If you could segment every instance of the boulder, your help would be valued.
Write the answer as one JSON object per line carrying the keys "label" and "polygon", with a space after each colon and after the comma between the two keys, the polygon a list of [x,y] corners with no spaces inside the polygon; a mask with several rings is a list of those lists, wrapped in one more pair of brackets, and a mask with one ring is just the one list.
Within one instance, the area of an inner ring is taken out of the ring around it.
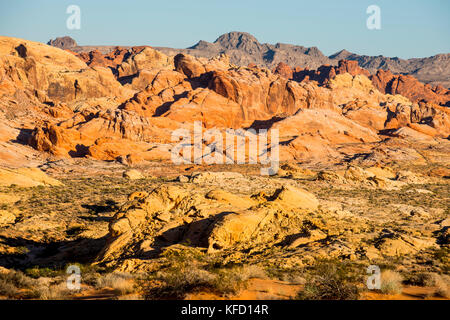
{"label": "boulder", "polygon": [[205,66],[197,59],[191,56],[182,54],[179,54],[174,57],[174,62],[175,70],[185,75],[189,78],[195,78],[200,76],[206,72]]}
{"label": "boulder", "polygon": [[281,61],[273,71],[276,74],[278,74],[283,77],[287,79],[293,79],[293,71],[290,66],[282,62]]}
{"label": "boulder", "polygon": [[231,193],[223,190],[221,189],[214,189],[206,194],[205,196],[206,198],[218,201],[223,201],[223,202],[235,207],[242,208],[248,208],[256,204],[256,202],[250,198],[246,197],[238,196]]}
{"label": "boulder", "polygon": [[292,186],[286,185],[276,190],[270,198],[270,201],[279,205],[286,209],[291,208],[302,210],[306,210],[313,211],[318,208],[319,202],[315,196],[311,193],[303,189],[294,187]]}
{"label": "boulder", "polygon": [[293,179],[308,180],[315,180],[317,177],[317,173],[311,170],[303,168],[291,163],[286,163],[282,165],[281,165],[277,173],[277,176],[289,178]]}
{"label": "boulder", "polygon": [[24,168],[14,169],[0,168],[0,186],[8,186],[15,185],[21,187],[49,186],[59,186],[63,184],[61,182],[48,176],[38,168]]}
{"label": "boulder", "polygon": [[145,178],[143,174],[140,171],[132,169],[133,170],[128,170],[123,172],[123,177],[128,179],[131,180],[136,180]]}
{"label": "boulder", "polygon": [[208,252],[213,252],[219,250],[226,249],[239,243],[249,241],[255,241],[255,234],[259,228],[263,227],[265,223],[271,221],[273,213],[262,209],[258,210],[251,210],[240,212],[232,212],[222,216],[214,223],[208,237]]}
{"label": "boulder", "polygon": [[15,222],[16,218],[15,214],[7,210],[0,210],[0,226],[9,224],[13,224]]}
{"label": "boulder", "polygon": [[295,248],[305,244],[325,239],[328,235],[322,231],[318,229],[314,229],[305,234],[300,235],[299,237],[294,240],[289,244],[289,248]]}
{"label": "boulder", "polygon": [[233,172],[203,172],[195,173],[195,172],[191,174],[189,181],[193,183],[203,184],[212,183],[222,184],[223,183],[230,179],[242,179],[244,178],[242,174],[241,173]]}
{"label": "boulder", "polygon": [[166,69],[170,70],[174,68],[174,64],[173,59],[158,51],[154,49],[149,47],[145,47],[138,53],[129,55],[120,65],[118,68],[118,78],[125,77],[136,75],[144,70],[159,69],[157,70]]}
{"label": "boulder", "polygon": [[378,242],[377,247],[382,255],[391,257],[412,254],[425,249],[433,248],[437,248],[436,239],[422,239],[406,235],[400,235],[394,234],[382,237],[380,241]]}

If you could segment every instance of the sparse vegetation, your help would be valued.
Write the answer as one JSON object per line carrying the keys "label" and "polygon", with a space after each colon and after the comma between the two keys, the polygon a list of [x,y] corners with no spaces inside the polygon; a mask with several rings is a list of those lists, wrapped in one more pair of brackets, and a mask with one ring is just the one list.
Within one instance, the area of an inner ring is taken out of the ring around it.
{"label": "sparse vegetation", "polygon": [[25,272],[26,275],[35,279],[37,279],[41,277],[54,277],[61,274],[63,272],[60,270],[56,270],[48,267],[44,267],[34,266],[36,267],[26,269]]}
{"label": "sparse vegetation", "polygon": [[264,270],[257,266],[224,266],[212,257],[207,256],[199,251],[191,248],[182,250],[168,250],[162,255],[166,258],[166,262],[159,270],[149,274],[140,281],[146,299],[183,299],[187,294],[202,291],[209,292],[220,295],[224,295],[235,294],[245,287],[248,280],[252,278],[265,278],[266,274]]}
{"label": "sparse vegetation", "polygon": [[16,298],[19,292],[19,290],[11,283],[6,279],[5,279],[2,277],[0,277],[0,296],[4,296],[7,298]]}
{"label": "sparse vegetation", "polygon": [[109,288],[114,290],[115,293],[119,295],[125,295],[133,292],[135,288],[135,284],[134,281],[133,276],[127,273],[117,272],[109,273],[105,275],[98,277],[96,283],[96,288],[99,289]]}
{"label": "sparse vegetation", "polygon": [[67,288],[66,284],[63,280],[62,282],[54,284],[40,284],[31,291],[31,297],[35,299],[46,300],[64,300],[69,298],[71,293]]}
{"label": "sparse vegetation", "polygon": [[[75,294],[66,290],[63,281],[66,277],[65,268],[69,263],[76,263],[81,267],[83,292],[101,292],[116,298],[144,297],[148,299],[179,299],[201,292],[227,297],[238,295],[252,282],[247,280],[254,278],[285,282],[305,289],[298,294],[298,299],[357,299],[364,284],[365,268],[357,264],[366,262],[366,249],[370,246],[376,251],[380,242],[380,234],[391,234],[399,235],[424,239],[435,237],[439,246],[402,255],[380,256],[374,262],[383,270],[396,268],[401,265],[405,281],[397,276],[386,277],[380,294],[400,294],[402,286],[419,285],[434,288],[433,297],[448,297],[448,265],[449,250],[442,237],[445,228],[434,231],[426,227],[429,223],[441,223],[448,213],[448,184],[410,185],[394,190],[334,186],[322,181],[292,180],[293,184],[314,193],[321,201],[320,208],[306,216],[301,213],[293,215],[278,227],[276,235],[267,246],[240,243],[238,248],[207,254],[205,248],[187,243],[162,247],[163,253],[149,259],[149,272],[144,276],[115,272],[111,269],[90,265],[105,244],[104,236],[108,231],[108,225],[115,213],[122,208],[130,193],[137,191],[149,191],[163,183],[169,183],[167,179],[142,179],[133,181],[111,176],[62,179],[63,186],[23,188],[16,186],[0,188],[0,193],[19,196],[20,201],[0,206],[20,210],[15,223],[25,223],[34,217],[50,222],[49,227],[33,230],[30,239],[6,239],[1,245],[9,268],[14,268],[14,262],[34,261],[13,275],[0,277],[0,296],[12,299],[71,299]],[[307,239],[316,228],[329,235],[319,250],[322,255],[337,242],[353,251],[333,260],[326,260],[314,265],[318,255],[309,250],[310,243],[291,248],[287,246],[300,234]],[[238,194],[254,195],[254,188],[269,195],[274,187],[286,183],[286,179],[269,178],[265,180],[252,176],[246,186],[240,184],[220,186],[225,190]],[[426,215],[431,220],[418,220],[409,213],[413,210]],[[365,235],[354,245],[351,235]],[[262,232],[272,232],[273,225],[267,223]],[[197,208],[192,207],[189,218],[197,215]],[[202,186],[187,186],[196,192]],[[425,227],[415,228],[417,220]],[[414,192],[418,188],[433,192]],[[407,270],[413,263],[415,271]],[[329,203],[337,208],[330,209]],[[420,271],[428,275],[422,277]]]}
{"label": "sparse vegetation", "polygon": [[303,300],[356,300],[359,296],[359,290],[355,283],[355,279],[359,278],[350,264],[335,262],[337,261],[323,261],[318,263],[307,277],[304,289],[299,292],[297,298]]}
{"label": "sparse vegetation", "polygon": [[[232,31],[211,43],[202,42],[188,50],[146,47],[80,46],[70,37],[57,38],[45,44],[0,35],[0,283],[0,299],[126,299],[133,297],[150,299],[221,298],[343,300],[366,298],[449,298],[450,251],[450,99],[447,54],[421,59],[399,60],[389,66],[395,74],[376,69],[373,61],[387,61],[382,56],[359,58],[343,51],[327,58],[316,48],[262,44],[250,34]],[[373,290],[366,284],[373,264],[383,271],[381,289]],[[125,32],[121,17],[112,21]],[[413,73],[430,84],[414,80]]]}
{"label": "sparse vegetation", "polygon": [[[10,270],[4,273],[0,273],[0,296],[5,296],[8,298],[16,298],[21,295],[25,296],[30,293],[30,290],[36,285],[36,281],[26,276],[23,272],[19,271]],[[26,291],[22,293],[22,291],[24,288]]]}
{"label": "sparse vegetation", "polygon": [[422,283],[426,286],[435,288],[435,290],[434,295],[445,298],[450,298],[450,276],[446,275],[442,275],[435,273],[423,273],[425,274],[421,274]]}
{"label": "sparse vegetation", "polygon": [[390,270],[386,270],[381,273],[381,292],[385,294],[399,294],[401,293],[403,288],[402,283],[403,277],[397,272]]}

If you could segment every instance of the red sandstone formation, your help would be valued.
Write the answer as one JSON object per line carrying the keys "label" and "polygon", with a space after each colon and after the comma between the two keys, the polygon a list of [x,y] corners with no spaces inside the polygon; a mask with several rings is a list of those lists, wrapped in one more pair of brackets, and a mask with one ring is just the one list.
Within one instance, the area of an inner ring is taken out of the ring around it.
{"label": "red sandstone formation", "polygon": [[293,70],[287,65],[281,62],[273,72],[287,79],[292,79],[299,82],[306,81],[316,81],[321,85],[325,84],[339,74],[349,73],[353,76],[360,75],[365,75],[371,79],[375,87],[383,93],[395,95],[399,94],[406,97],[414,102],[424,101],[444,105],[450,105],[450,91],[441,86],[432,87],[428,84],[424,84],[420,82],[412,76],[408,75],[393,75],[390,71],[378,70],[375,75],[370,75],[369,71],[359,67],[357,61],[340,60],[337,67],[324,65],[315,70],[302,69],[297,67]]}
{"label": "red sandstone formation", "polygon": [[294,72],[289,65],[286,64],[282,62],[281,61],[273,71],[276,74],[278,74],[287,79],[293,79],[293,76]]}
{"label": "red sandstone formation", "polygon": [[276,128],[280,130],[281,156],[284,160],[337,155],[336,149],[339,145],[381,141],[379,133],[409,127],[405,132],[445,139],[450,135],[450,116],[448,107],[439,106],[448,102],[448,90],[441,87],[432,88],[417,81],[411,77],[393,75],[389,72],[379,71],[370,81],[368,72],[351,61],[341,61],[338,66],[322,66],[316,70],[300,69],[281,64],[273,72],[256,66],[238,67],[229,63],[228,57],[223,55],[214,59],[197,58],[182,54],[171,58],[149,47],[126,50],[117,48],[105,56],[96,51],[78,56],[86,61],[89,66],[69,52],[24,40],[0,37],[0,79],[0,108],[20,96],[22,100],[20,104],[31,115],[20,119],[33,131],[27,142],[37,150],[64,157],[90,157],[103,160],[125,158],[146,160],[153,159],[170,159],[171,133],[178,128],[191,129],[193,121],[201,121],[205,128]]}
{"label": "red sandstone formation", "polygon": [[377,89],[384,93],[388,93],[393,95],[398,94],[402,95],[414,102],[423,101],[444,105],[449,104],[450,100],[450,91],[440,86],[432,87],[427,84],[423,84],[413,77],[408,75],[395,75],[388,71],[378,70],[376,74],[371,77],[372,81]]}

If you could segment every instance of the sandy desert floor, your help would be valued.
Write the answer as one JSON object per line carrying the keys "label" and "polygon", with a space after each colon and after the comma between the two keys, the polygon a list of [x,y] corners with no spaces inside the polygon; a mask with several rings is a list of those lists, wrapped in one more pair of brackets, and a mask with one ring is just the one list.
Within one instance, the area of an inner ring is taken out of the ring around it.
{"label": "sandy desert floor", "polygon": [[[12,212],[14,219],[3,216],[0,231],[0,294],[6,298],[31,299],[173,299],[448,299],[449,246],[449,191],[448,168],[437,165],[405,165],[401,163],[363,168],[357,166],[308,169],[301,165],[283,164],[277,176],[260,176],[258,166],[176,166],[162,162],[132,169],[115,162],[101,162],[83,159],[53,161],[42,167],[46,174],[62,183],[54,186],[20,187],[14,184],[0,189],[1,213]],[[67,278],[66,267],[76,263],[81,269],[81,291],[69,291],[65,284]],[[380,266],[383,286],[378,290],[368,290],[366,284],[368,265]],[[262,217],[255,223],[249,223],[248,213]],[[126,216],[131,225],[128,231],[120,224]],[[241,229],[243,224],[254,227]]]}

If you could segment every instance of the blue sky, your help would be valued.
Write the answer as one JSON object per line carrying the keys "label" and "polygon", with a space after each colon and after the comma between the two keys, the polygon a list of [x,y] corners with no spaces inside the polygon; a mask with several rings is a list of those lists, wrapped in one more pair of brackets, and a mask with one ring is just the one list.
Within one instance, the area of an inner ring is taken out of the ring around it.
{"label": "blue sky", "polygon": [[[261,42],[274,43],[279,42],[318,47],[324,54],[329,55],[345,48],[358,54],[394,56],[405,58],[430,56],[439,53],[450,53],[450,1],[446,0],[368,0],[307,0],[279,0],[275,1],[257,0],[175,0],[171,1],[135,0],[118,1],[112,0],[0,0],[0,35],[12,36],[36,41],[45,42],[58,36],[69,35],[82,45],[146,45],[184,48],[193,45],[199,40],[214,41],[219,35],[231,31],[245,31],[251,33]],[[366,8],[373,3],[381,8],[381,30],[367,30],[366,25]],[[67,30],[66,25],[67,18],[66,9],[71,3],[81,7],[81,30]]]}

